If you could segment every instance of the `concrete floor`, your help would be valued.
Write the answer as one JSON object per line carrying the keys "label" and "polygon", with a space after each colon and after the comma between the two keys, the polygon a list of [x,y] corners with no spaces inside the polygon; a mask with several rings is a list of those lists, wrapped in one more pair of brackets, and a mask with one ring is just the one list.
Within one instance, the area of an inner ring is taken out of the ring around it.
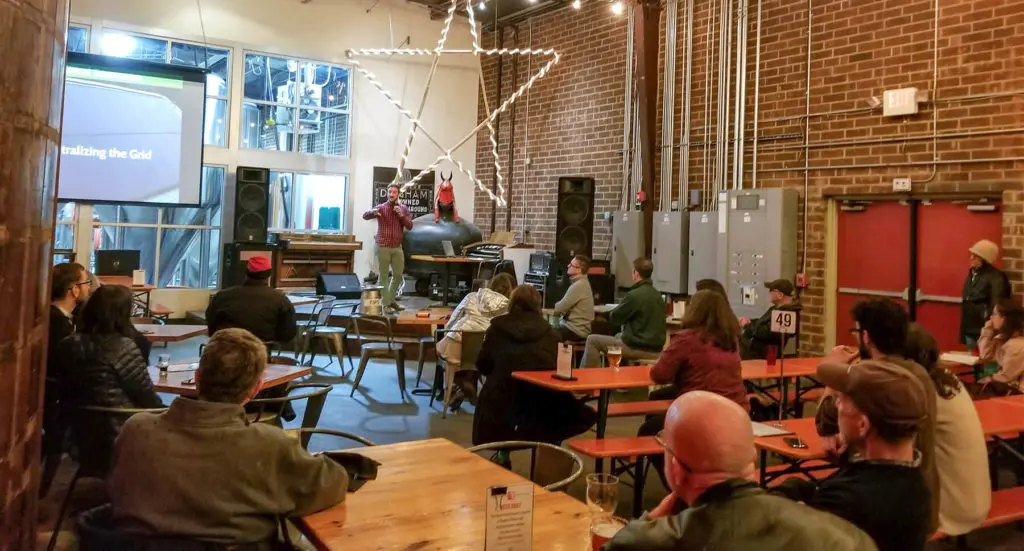
{"label": "concrete floor", "polygon": [[[316,358],[314,373],[308,382],[323,382],[335,385],[326,403],[319,426],[355,433],[380,444],[440,437],[464,446],[471,445],[472,407],[467,402],[461,411],[442,420],[439,401],[429,408],[427,396],[400,395],[393,363],[371,361],[355,397],[349,397],[354,376],[346,361],[344,377],[338,364],[321,355]],[[1024,549],[1024,535],[1011,526],[977,532],[969,538],[970,548],[1003,551]],[[64,495],[73,467],[67,460],[53,488],[40,505],[40,549],[44,549],[51,532],[59,501]],[[81,511],[102,502],[103,497],[102,484],[98,481],[84,481],[76,491],[72,509]],[[646,484],[644,507],[650,510],[667,493],[653,470]],[[608,435],[634,435],[640,422],[639,418],[610,419],[608,429]],[[201,339],[197,338],[183,343],[172,344],[168,349],[173,358],[196,357]],[[315,436],[311,442],[310,450],[331,449],[348,446],[326,436]],[[632,508],[632,489],[622,486],[618,515],[628,516]],[[60,549],[73,549],[73,516],[64,522]],[[585,482],[582,477],[568,488],[569,494],[583,501],[585,494]],[[415,388],[416,362],[406,360],[407,390]],[[528,471],[529,459],[525,453],[521,457],[513,456],[515,470],[525,475]],[[433,376],[433,362],[427,362],[420,388],[427,388]],[[617,393],[612,400],[642,399],[643,390],[629,393]],[[928,551],[936,551],[955,548],[951,543],[932,543]],[[585,460],[585,473],[593,472],[593,461]],[[164,351],[160,348],[154,348],[153,355]],[[174,396],[167,396],[164,401],[169,402]],[[298,426],[298,419],[288,425]]]}

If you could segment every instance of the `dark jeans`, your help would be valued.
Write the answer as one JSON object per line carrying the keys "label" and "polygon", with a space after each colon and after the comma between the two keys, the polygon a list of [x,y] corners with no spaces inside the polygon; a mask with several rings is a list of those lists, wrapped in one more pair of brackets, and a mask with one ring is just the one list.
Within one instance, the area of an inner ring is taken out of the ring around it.
{"label": "dark jeans", "polygon": [[[656,415],[648,415],[638,430],[637,436],[654,436],[664,428],[665,418],[665,414],[660,414]],[[650,392],[649,396],[649,400],[661,400],[674,399],[679,396],[680,392],[678,387],[673,384]],[[664,455],[657,455],[655,456],[650,456],[649,460],[656,470],[664,486],[669,489],[668,482],[664,474]]]}
{"label": "dark jeans", "polygon": [[587,338],[581,337],[566,327],[559,324],[558,330],[560,334],[562,342],[567,341],[585,343]]}

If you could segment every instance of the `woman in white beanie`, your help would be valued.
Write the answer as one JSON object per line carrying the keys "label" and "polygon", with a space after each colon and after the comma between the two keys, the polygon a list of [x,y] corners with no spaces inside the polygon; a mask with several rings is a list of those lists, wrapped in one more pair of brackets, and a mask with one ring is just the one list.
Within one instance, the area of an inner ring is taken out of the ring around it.
{"label": "woman in white beanie", "polygon": [[[1005,274],[994,265],[999,255],[999,247],[990,240],[980,240],[970,248],[970,268],[963,286],[960,333],[960,342],[966,345],[971,352],[977,351],[977,344],[981,331],[997,303],[1002,300],[1010,297],[1011,287]],[[983,372],[984,377],[992,374]]]}

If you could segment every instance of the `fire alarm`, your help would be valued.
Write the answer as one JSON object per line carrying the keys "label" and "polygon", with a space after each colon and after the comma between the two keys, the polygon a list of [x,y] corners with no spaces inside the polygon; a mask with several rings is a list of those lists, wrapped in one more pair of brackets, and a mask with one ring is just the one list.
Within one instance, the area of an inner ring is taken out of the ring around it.
{"label": "fire alarm", "polygon": [[795,277],[795,286],[799,288],[805,288],[807,285],[806,274],[801,273],[797,273]]}

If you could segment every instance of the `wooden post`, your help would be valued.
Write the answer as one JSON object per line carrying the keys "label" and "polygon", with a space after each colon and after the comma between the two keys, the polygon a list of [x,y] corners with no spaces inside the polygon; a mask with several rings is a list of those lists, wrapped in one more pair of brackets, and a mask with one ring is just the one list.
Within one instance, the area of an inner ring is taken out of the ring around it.
{"label": "wooden post", "polygon": [[[653,216],[655,197],[654,172],[654,150],[656,146],[656,100],[657,96],[660,4],[657,0],[636,0],[634,18],[634,36],[637,61],[637,83],[640,144],[640,156],[643,165],[642,176],[642,187],[645,197],[644,207],[645,256],[650,258],[652,249]],[[631,197],[629,201],[635,201],[636,197]]]}

